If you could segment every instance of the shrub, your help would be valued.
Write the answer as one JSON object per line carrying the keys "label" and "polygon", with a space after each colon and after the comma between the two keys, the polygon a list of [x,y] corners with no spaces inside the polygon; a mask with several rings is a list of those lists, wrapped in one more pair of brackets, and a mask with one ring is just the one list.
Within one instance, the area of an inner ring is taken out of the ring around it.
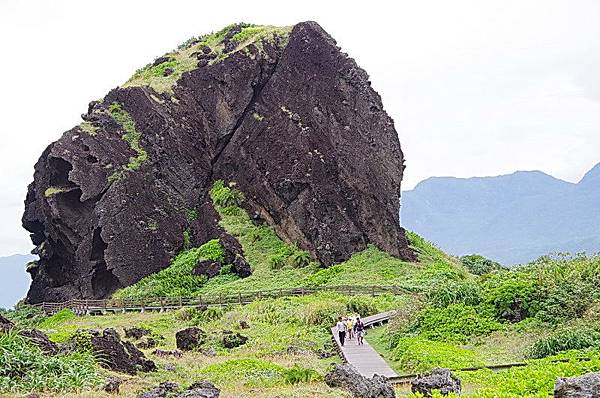
{"label": "shrub", "polygon": [[501,326],[498,322],[483,314],[478,313],[475,307],[458,304],[453,304],[445,308],[428,307],[419,314],[413,327],[413,331],[418,332],[422,337],[433,340],[442,341],[456,341],[463,342],[467,341],[469,337],[474,336],[486,335],[495,330],[499,330]]}
{"label": "shrub", "polygon": [[67,355],[61,354],[50,356],[45,355],[39,348],[20,336],[10,333],[0,334],[0,393],[23,393],[33,391],[39,391],[68,392],[91,388],[100,383],[101,379],[98,373],[92,353],[78,351]]}
{"label": "shrub", "polygon": [[481,300],[481,288],[475,282],[467,280],[450,280],[434,286],[426,293],[432,305],[439,307],[446,307],[452,304],[463,304],[473,306],[480,304]]}
{"label": "shrub", "polygon": [[290,384],[296,384],[304,382],[310,382],[320,380],[321,376],[315,370],[301,367],[296,364],[294,366],[286,371],[284,375],[285,383]]}
{"label": "shrub", "polygon": [[280,253],[273,255],[269,260],[269,265],[271,269],[276,270],[283,268],[286,264],[286,257]]}
{"label": "shrub", "polygon": [[508,320],[512,322],[517,322],[529,316],[534,316],[539,307],[537,296],[538,285],[532,275],[524,272],[511,271],[493,274],[484,284],[484,295],[485,301],[495,308],[496,316],[499,318]]}
{"label": "shrub", "polygon": [[502,269],[502,266],[498,263],[484,257],[480,255],[475,254],[463,256],[459,258],[462,264],[472,273],[476,275],[483,275],[493,271]]}
{"label": "shrub", "polygon": [[218,180],[214,182],[209,194],[213,202],[216,206],[223,207],[240,206],[244,199],[243,194],[239,191],[235,189],[225,186],[223,180]]}
{"label": "shrub", "polygon": [[378,313],[378,308],[372,297],[361,295],[350,297],[348,303],[346,304],[347,312],[349,313],[358,314],[361,316],[366,316]]}
{"label": "shrub", "polygon": [[573,327],[571,328],[561,329],[549,336],[540,339],[534,343],[529,353],[530,358],[542,358],[559,353],[564,351],[585,349],[600,346],[600,332],[592,327]]}
{"label": "shrub", "polygon": [[295,268],[300,268],[308,266],[310,262],[310,256],[307,251],[297,250],[296,251],[291,257],[292,263]]}
{"label": "shrub", "polygon": [[483,361],[474,352],[456,346],[450,343],[428,340],[421,337],[406,337],[398,340],[395,347],[392,351],[392,357],[399,362],[403,370],[407,372],[422,372],[429,371],[436,367],[444,367],[452,369],[457,369],[469,367],[475,367],[484,365]]}

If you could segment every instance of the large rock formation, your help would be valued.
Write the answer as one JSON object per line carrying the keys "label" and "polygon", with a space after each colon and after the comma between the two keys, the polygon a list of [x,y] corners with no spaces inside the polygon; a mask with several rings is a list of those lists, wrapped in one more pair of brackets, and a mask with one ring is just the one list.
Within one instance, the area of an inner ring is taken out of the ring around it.
{"label": "large rock formation", "polygon": [[[218,217],[207,194],[214,180],[221,179],[244,192],[244,206],[252,216],[270,223],[284,240],[295,243],[326,266],[339,262],[372,243],[395,256],[412,258],[398,216],[400,187],[403,171],[403,156],[392,119],[385,113],[379,95],[371,88],[367,73],[337,47],[335,42],[317,23],[307,22],[250,38],[238,25],[208,39],[191,40],[174,53],[160,58],[136,74],[124,87],[112,90],[100,102],[92,102],[82,124],[70,130],[45,150],[35,166],[34,181],[29,187],[22,224],[30,232],[40,261],[28,269],[34,279],[28,295],[28,302],[55,301],[76,297],[101,298],[169,265],[169,259],[184,246],[183,231],[190,230],[195,246],[213,238],[229,239],[217,224]],[[161,89],[162,79],[175,83],[166,89]]]}

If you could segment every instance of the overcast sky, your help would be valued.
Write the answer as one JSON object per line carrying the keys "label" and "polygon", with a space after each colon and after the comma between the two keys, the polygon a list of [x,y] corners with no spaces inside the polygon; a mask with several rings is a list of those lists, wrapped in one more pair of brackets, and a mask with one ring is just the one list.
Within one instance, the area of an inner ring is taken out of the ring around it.
{"label": "overcast sky", "polygon": [[134,71],[190,37],[216,30],[230,23],[242,21],[260,24],[289,25],[305,20],[317,20],[370,75],[375,89],[380,93],[387,111],[394,118],[407,161],[404,189],[408,189],[429,176],[479,176],[505,174],[518,170],[540,170],[566,180],[577,182],[600,158],[600,1],[523,1],[357,1],[209,1],[62,1],[0,0],[0,107],[1,117],[0,128],[0,256],[31,250],[27,234],[19,225],[27,185],[32,179],[33,165],[45,147],[78,122],[88,103],[127,80]]}

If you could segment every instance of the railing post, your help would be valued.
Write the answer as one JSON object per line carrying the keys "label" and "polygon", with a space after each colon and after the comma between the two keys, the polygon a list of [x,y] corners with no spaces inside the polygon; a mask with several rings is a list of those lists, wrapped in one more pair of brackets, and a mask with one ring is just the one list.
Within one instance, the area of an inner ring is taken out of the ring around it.
{"label": "railing post", "polygon": [[183,307],[182,302],[182,297],[179,297],[179,308],[182,308]]}
{"label": "railing post", "polygon": [[242,296],[241,292],[242,291],[238,292],[239,304],[242,305]]}
{"label": "railing post", "polygon": [[372,286],[372,297],[375,297],[375,286]]}

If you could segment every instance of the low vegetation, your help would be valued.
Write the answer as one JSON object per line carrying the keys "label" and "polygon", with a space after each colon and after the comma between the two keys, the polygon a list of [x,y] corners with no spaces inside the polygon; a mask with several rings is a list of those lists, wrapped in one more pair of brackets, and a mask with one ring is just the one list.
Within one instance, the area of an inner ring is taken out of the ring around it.
{"label": "low vegetation", "polygon": [[237,51],[243,51],[252,56],[247,50],[248,44],[253,44],[262,52],[263,41],[274,42],[276,37],[282,45],[286,44],[291,27],[260,26],[247,24],[242,24],[243,29],[232,38],[237,44],[234,50],[228,53],[224,52],[224,37],[235,25],[230,25],[217,32],[189,39],[176,49],[167,53],[160,57],[165,62],[151,63],[140,69],[125,83],[122,87],[139,86],[148,86],[152,88],[158,93],[172,93],[177,82],[183,74],[197,68],[198,60],[195,55],[204,48],[208,46],[214,54],[214,58],[208,63],[213,64],[221,61]]}
{"label": "low vegetation", "polygon": [[126,133],[121,137],[129,144],[130,148],[138,155],[129,158],[129,163],[124,166],[122,170],[118,170],[109,177],[109,180],[117,180],[121,178],[125,172],[137,170],[148,158],[147,152],[142,148],[140,143],[141,133],[136,129],[135,122],[129,113],[117,102],[113,102],[109,107],[108,111],[111,116],[123,129]]}

